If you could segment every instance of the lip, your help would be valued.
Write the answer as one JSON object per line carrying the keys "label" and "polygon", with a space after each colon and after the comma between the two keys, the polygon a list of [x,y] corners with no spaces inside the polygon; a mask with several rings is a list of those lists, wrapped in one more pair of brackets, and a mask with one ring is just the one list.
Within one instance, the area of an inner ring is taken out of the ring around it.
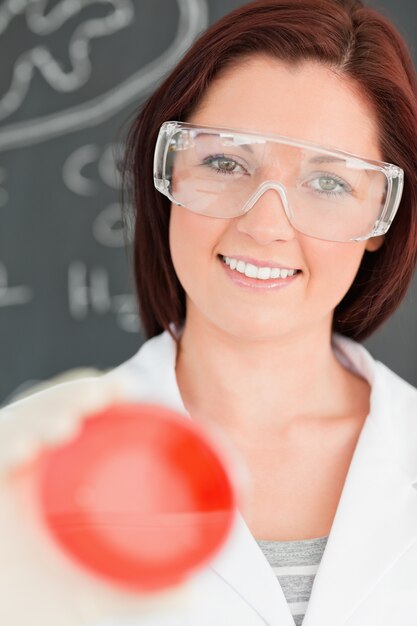
{"label": "lip", "polygon": [[[301,276],[301,271],[292,276],[285,278],[279,278],[262,280],[248,277],[246,275],[231,269],[223,260],[223,259],[219,254],[219,261],[222,265],[226,276],[236,285],[243,290],[252,292],[269,291],[269,292],[284,288],[289,286]],[[286,270],[290,268],[282,268]]]}
{"label": "lip", "polygon": [[275,262],[277,261],[267,260],[263,261],[249,257],[237,255],[229,254],[220,254],[219,256],[224,264],[223,258],[227,257],[237,259],[235,260],[241,261],[255,265],[258,267],[267,267],[283,269],[289,269],[287,270],[295,269],[299,270],[301,269],[294,266],[290,266],[283,264]]}

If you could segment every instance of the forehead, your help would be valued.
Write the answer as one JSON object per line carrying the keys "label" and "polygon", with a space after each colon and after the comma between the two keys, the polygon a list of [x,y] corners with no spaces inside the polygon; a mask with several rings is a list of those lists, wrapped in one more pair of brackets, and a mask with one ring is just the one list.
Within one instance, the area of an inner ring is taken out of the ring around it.
{"label": "forehead", "polygon": [[378,124],[372,107],[353,81],[320,63],[309,60],[294,67],[273,58],[254,56],[229,69],[212,82],[196,109],[186,121],[211,126],[227,126],[287,136],[310,141],[376,159],[382,159],[379,143]]}

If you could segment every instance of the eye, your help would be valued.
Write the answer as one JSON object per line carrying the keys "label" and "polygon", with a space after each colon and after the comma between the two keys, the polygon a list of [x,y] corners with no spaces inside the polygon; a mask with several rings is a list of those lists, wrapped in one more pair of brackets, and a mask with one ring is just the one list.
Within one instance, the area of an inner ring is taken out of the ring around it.
{"label": "eye", "polygon": [[331,178],[320,177],[318,180],[318,184],[319,184],[321,190],[326,191],[335,191],[339,184],[335,179]]}
{"label": "eye", "polygon": [[226,172],[230,172],[235,170],[237,165],[235,161],[231,159],[225,158],[221,158],[213,160],[218,162],[218,169]]}
{"label": "eye", "polygon": [[336,174],[324,173],[320,173],[310,177],[307,182],[307,186],[320,194],[324,194],[328,196],[332,196],[341,195],[347,193],[352,193],[353,191],[352,187],[343,179]]}
{"label": "eye", "polygon": [[223,154],[217,155],[209,155],[203,160],[202,165],[204,165],[215,172],[221,174],[226,174],[245,173],[246,169],[239,163],[231,157],[227,156]]}

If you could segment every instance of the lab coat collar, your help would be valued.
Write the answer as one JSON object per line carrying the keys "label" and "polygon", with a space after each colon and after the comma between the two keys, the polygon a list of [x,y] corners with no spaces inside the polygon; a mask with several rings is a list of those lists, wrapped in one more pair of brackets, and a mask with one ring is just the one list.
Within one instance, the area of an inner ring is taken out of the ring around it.
{"label": "lab coat collar", "polygon": [[[371,387],[370,410],[359,437],[347,475],[327,543],[314,583],[303,626],[342,626],[356,610],[384,574],[417,538],[417,398],[417,390],[373,358],[365,348],[358,343],[335,333],[331,342],[336,356],[347,367],[367,379]],[[280,584],[238,510],[229,540],[211,564],[211,570],[244,599],[267,625],[274,626],[295,626]],[[134,374],[132,381],[138,398],[142,401],[157,402],[189,416],[182,402],[175,375],[176,346],[168,331],[146,342],[132,359],[119,368]]]}

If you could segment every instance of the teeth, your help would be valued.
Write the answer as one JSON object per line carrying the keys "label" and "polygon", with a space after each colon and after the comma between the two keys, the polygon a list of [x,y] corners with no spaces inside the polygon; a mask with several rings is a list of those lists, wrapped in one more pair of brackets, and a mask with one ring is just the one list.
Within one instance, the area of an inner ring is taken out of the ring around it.
{"label": "teeth", "polygon": [[227,256],[222,258],[226,264],[230,266],[230,269],[235,270],[249,277],[264,280],[271,278],[287,278],[288,276],[292,276],[298,272],[294,269],[289,270],[277,268],[263,267],[258,267],[253,264],[244,262]]}
{"label": "teeth", "polygon": [[247,263],[245,268],[244,270],[244,274],[248,277],[255,278],[257,277],[258,269],[255,265],[248,263]]}
{"label": "teeth", "polygon": [[[262,279],[269,279],[271,276],[273,270],[271,268],[267,267],[259,267],[257,273],[257,278]],[[278,273],[279,275],[279,271],[278,269]]]}

